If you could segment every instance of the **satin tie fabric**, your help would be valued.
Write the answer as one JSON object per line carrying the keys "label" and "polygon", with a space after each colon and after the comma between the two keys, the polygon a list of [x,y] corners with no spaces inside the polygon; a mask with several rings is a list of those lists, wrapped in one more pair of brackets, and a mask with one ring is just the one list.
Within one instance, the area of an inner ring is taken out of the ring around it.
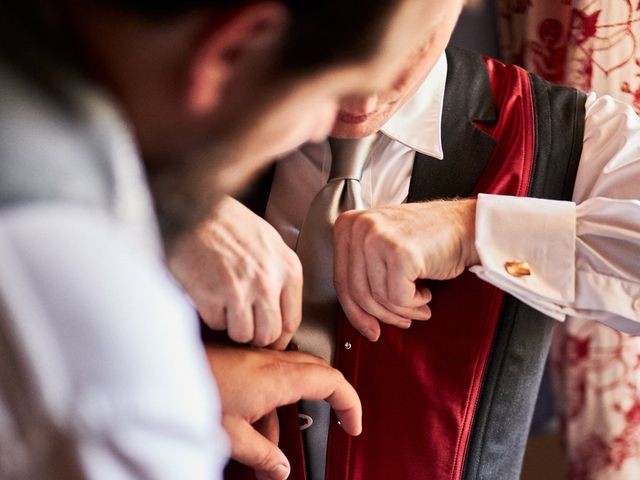
{"label": "satin tie fabric", "polygon": [[[360,180],[371,149],[377,137],[376,134],[360,139],[329,139],[332,157],[330,176],[327,183],[314,198],[311,203],[297,242],[296,251],[302,263],[304,276],[303,299],[303,322],[294,340],[300,350],[320,356],[330,363],[334,360],[336,320],[340,308],[333,283],[333,225],[340,214],[350,210],[367,208],[363,201]],[[303,432],[306,462],[310,480],[325,480],[326,451],[331,409],[326,402],[306,402],[301,402],[302,412],[311,418]]]}

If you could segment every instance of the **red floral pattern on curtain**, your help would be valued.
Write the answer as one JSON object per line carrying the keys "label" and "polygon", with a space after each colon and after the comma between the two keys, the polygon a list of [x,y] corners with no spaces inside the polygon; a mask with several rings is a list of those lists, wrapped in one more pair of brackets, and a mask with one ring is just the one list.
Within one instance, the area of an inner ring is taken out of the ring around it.
{"label": "red floral pattern on curtain", "polygon": [[[581,319],[570,319],[557,329],[551,354],[551,361],[555,375],[557,401],[563,429],[570,480],[640,480],[640,338],[628,336],[595,322]],[[503,52],[507,62],[520,64],[551,81],[603,94],[609,94],[630,104],[640,113],[640,0],[498,0],[498,13]]]}
{"label": "red floral pattern on curtain", "polygon": [[553,82],[566,84],[588,91],[595,91],[601,94],[606,93],[631,104],[640,112],[640,54],[638,50],[640,38],[640,0],[498,0],[498,11],[503,53],[507,62],[520,64]]}

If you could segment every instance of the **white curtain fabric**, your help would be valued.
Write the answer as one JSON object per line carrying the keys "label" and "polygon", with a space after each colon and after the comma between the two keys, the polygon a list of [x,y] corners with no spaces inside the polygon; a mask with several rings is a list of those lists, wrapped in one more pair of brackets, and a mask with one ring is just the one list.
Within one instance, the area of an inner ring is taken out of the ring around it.
{"label": "white curtain fabric", "polygon": [[[640,337],[631,337],[595,322],[570,319],[558,328],[551,355],[558,406],[566,449],[569,478],[573,480],[628,480],[640,478]],[[507,62],[520,64],[551,81],[612,96],[628,103],[640,113],[640,2],[636,0],[497,0],[497,10],[503,54]],[[638,258],[628,258],[630,262],[639,262]]]}

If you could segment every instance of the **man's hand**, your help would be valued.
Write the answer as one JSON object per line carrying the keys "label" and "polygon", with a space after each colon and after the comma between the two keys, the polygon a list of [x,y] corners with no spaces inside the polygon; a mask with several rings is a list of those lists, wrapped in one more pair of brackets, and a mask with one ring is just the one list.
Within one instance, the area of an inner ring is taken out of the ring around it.
{"label": "man's hand", "polygon": [[344,213],[337,219],[334,230],[334,280],[339,300],[349,320],[364,336],[373,341],[379,339],[380,331],[378,320],[402,328],[409,328],[412,320],[427,320],[431,314],[427,304],[431,299],[430,291],[419,286],[419,281],[425,279],[441,280],[453,278],[461,274],[466,267],[479,263],[475,245],[475,200],[456,200],[408,204]]}
{"label": "man's hand", "polygon": [[[281,352],[270,350],[216,346],[207,346],[207,352],[212,370],[217,381],[222,404],[223,424],[230,438],[232,449],[232,458],[255,469],[259,478],[282,480],[289,476],[290,464],[283,453],[277,446],[278,435],[277,422],[273,415],[273,410],[280,406],[296,403],[301,400],[325,400],[329,402],[340,420],[343,430],[352,435],[359,435],[362,430],[362,408],[356,392],[339,371],[332,368],[322,359],[300,352]],[[252,425],[261,430],[262,436]]]}
{"label": "man's hand", "polygon": [[170,253],[169,264],[172,271],[191,297],[207,326],[217,330],[227,329],[230,339],[240,343],[248,343],[262,347],[270,345],[281,350],[285,348],[300,324],[302,307],[302,270],[298,257],[283,241],[275,229],[236,200],[226,196],[214,209],[210,218],[191,233],[179,239]]}

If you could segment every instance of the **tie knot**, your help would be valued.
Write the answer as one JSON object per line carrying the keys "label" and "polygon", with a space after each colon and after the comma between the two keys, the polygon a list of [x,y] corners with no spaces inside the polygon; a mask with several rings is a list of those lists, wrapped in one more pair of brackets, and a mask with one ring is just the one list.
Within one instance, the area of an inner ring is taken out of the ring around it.
{"label": "tie knot", "polygon": [[367,137],[356,139],[342,139],[330,138],[329,142],[332,156],[332,160],[329,181],[337,179],[351,179],[360,180],[366,163],[373,144],[378,134],[374,134]]}

